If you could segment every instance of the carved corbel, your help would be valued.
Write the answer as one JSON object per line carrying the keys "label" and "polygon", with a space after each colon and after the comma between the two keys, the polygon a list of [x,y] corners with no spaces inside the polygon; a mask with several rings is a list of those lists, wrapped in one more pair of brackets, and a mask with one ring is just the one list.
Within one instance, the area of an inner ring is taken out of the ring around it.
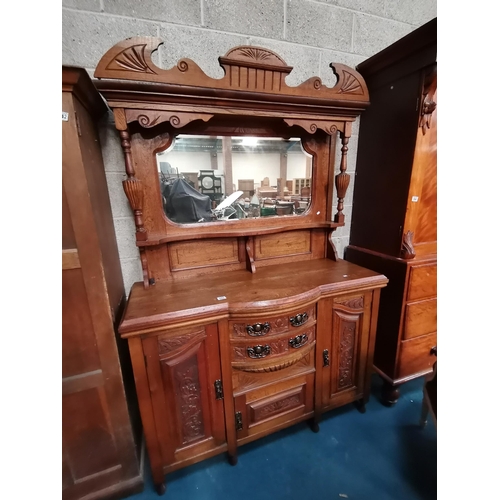
{"label": "carved corbel", "polygon": [[246,252],[246,258],[247,270],[253,272],[251,273],[256,273],[256,269],[254,259],[253,246],[254,248],[254,238],[251,236],[247,238],[245,246]]}
{"label": "carved corbel", "polygon": [[332,230],[328,236],[327,257],[327,258],[334,261],[338,261],[338,256],[336,248],[333,240],[334,234],[334,229],[333,232]]}
{"label": "carved corbel", "polygon": [[434,97],[437,87],[437,65],[433,65],[425,74],[421,103],[420,118],[419,125],[422,129],[422,132],[425,136],[426,130],[430,129],[432,120],[432,116],[438,104],[434,101]]}
{"label": "carved corbel", "polygon": [[145,288],[149,288],[150,284],[149,279],[149,268],[145,249],[144,248],[140,248],[140,257],[142,269],[144,286]]}
{"label": "carved corbel", "polygon": [[401,251],[401,258],[408,260],[413,259],[416,255],[413,245],[413,239],[414,235],[413,231],[408,230],[403,236],[402,246]]}

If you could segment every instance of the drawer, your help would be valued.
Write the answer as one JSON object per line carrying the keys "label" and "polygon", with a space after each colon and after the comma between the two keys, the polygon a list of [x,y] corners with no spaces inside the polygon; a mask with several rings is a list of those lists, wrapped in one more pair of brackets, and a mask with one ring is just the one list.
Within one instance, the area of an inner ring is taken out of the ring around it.
{"label": "drawer", "polygon": [[237,440],[250,441],[254,435],[256,438],[259,434],[268,433],[271,429],[303,419],[307,415],[311,415],[314,409],[314,372],[273,384],[237,396],[234,400],[236,416]]}
{"label": "drawer", "polygon": [[405,315],[403,337],[405,340],[424,335],[436,332],[437,328],[437,298],[430,299],[406,304]]}
{"label": "drawer", "polygon": [[402,378],[407,377],[428,371],[432,371],[432,367],[438,358],[430,350],[437,345],[437,333],[432,334],[413,339],[402,341],[400,346],[399,365],[399,369],[397,378]]}
{"label": "drawer", "polygon": [[252,338],[275,335],[290,331],[293,331],[300,327],[313,324],[315,320],[315,305],[300,309],[289,314],[273,315],[258,317],[251,317],[229,322],[229,330],[232,338]]}
{"label": "drawer", "polygon": [[407,300],[410,301],[433,297],[437,295],[437,264],[433,264],[429,265],[423,265],[411,266],[407,296]]}
{"label": "drawer", "polygon": [[315,326],[304,328],[296,332],[285,333],[280,336],[267,339],[256,339],[236,341],[231,340],[231,356],[233,368],[240,370],[252,372],[267,372],[280,370],[297,362],[307,355],[315,345]]}

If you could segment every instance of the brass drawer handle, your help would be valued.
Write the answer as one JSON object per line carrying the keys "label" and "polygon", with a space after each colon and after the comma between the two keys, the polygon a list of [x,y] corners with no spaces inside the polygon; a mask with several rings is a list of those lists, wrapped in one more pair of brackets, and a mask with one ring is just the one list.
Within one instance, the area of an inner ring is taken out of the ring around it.
{"label": "brass drawer handle", "polygon": [[253,325],[247,325],[246,328],[248,335],[253,336],[261,336],[267,334],[270,330],[270,325],[269,321],[264,323],[257,323]]}
{"label": "brass drawer handle", "polygon": [[292,348],[299,348],[306,344],[308,340],[308,336],[304,332],[304,334],[296,336],[296,337],[289,340],[289,343]]}
{"label": "brass drawer handle", "polygon": [[250,358],[256,359],[263,358],[270,354],[271,350],[270,346],[268,345],[256,345],[258,346],[251,347],[247,347],[247,353]]}
{"label": "brass drawer handle", "polygon": [[293,327],[298,327],[306,323],[308,319],[308,315],[307,312],[303,312],[305,313],[299,314],[293,317],[290,317],[289,319]]}

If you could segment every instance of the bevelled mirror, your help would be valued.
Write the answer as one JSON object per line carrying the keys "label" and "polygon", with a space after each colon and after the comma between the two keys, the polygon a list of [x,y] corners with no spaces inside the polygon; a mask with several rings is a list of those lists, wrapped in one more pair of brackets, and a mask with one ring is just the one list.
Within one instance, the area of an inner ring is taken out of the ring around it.
{"label": "bevelled mirror", "polygon": [[167,218],[175,223],[188,224],[256,218],[297,217],[306,213],[311,203],[312,156],[303,149],[300,138],[285,139],[276,137],[218,136],[179,134],[167,149],[156,154],[162,205]]}

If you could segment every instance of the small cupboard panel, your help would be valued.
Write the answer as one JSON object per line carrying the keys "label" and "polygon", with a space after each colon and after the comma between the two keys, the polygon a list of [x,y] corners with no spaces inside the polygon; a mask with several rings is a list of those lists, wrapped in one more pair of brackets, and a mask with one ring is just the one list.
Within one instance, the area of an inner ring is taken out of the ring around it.
{"label": "small cupboard panel", "polygon": [[213,324],[184,331],[143,339],[143,345],[154,414],[164,463],[170,465],[185,459],[196,451],[200,453],[207,452],[225,443],[224,415],[223,401],[219,389],[221,374],[217,325]]}
{"label": "small cupboard panel", "polygon": [[346,397],[350,398],[363,388],[366,369],[365,362],[368,347],[370,326],[369,321],[371,309],[372,295],[368,293],[322,300],[319,305],[318,314],[325,314],[325,321],[322,325],[318,325],[318,341],[317,365],[321,363],[322,392],[321,399],[317,404],[327,407]]}

